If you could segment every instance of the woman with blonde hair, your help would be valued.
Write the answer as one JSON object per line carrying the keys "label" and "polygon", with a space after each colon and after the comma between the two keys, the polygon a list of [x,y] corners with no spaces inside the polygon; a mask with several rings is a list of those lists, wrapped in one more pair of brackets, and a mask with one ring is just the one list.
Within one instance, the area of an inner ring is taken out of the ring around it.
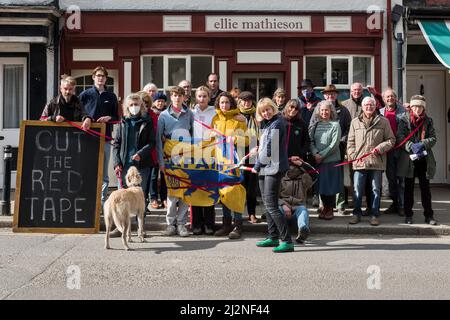
{"label": "woman with blonde hair", "polygon": [[[271,99],[267,98],[263,98],[258,101],[256,109],[256,117],[261,123],[262,134],[261,134],[256,163],[253,169],[253,173],[258,174],[259,184],[266,213],[268,228],[268,236],[265,240],[257,242],[257,247],[274,247],[272,252],[290,252],[295,250],[285,216],[281,211],[278,205],[278,202],[281,179],[289,168],[287,153],[286,138],[286,123],[283,117],[279,114],[279,110]],[[280,237],[281,243],[279,241]]]}

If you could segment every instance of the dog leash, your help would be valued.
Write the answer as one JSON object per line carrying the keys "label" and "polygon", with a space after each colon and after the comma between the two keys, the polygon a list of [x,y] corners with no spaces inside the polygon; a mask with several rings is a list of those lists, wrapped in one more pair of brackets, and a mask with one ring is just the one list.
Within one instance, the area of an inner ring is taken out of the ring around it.
{"label": "dog leash", "polygon": [[123,189],[124,188],[123,183],[122,177],[121,176],[121,172],[117,171],[115,173],[119,183],[121,189]]}

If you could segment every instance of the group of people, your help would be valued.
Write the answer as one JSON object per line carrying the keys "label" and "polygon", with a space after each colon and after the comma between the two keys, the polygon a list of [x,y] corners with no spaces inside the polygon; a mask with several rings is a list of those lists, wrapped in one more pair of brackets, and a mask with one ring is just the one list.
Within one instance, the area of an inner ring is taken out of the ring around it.
{"label": "group of people", "polygon": [[[193,96],[190,81],[184,80],[170,90],[168,97],[150,82],[139,92],[130,94],[122,101],[122,119],[118,119],[118,98],[105,88],[107,72],[103,66],[93,69],[94,86],[75,97],[75,80],[69,76],[61,77],[60,94],[45,106],[41,120],[56,121],[82,121],[82,129],[88,129],[92,122],[103,122],[107,124],[106,136],[111,136],[113,123],[118,123],[113,142],[113,166],[117,176],[122,178],[130,166],[137,166],[142,177],[142,184],[147,204],[154,208],[167,208],[165,235],[189,236],[186,225],[190,211],[192,232],[196,235],[203,234],[221,236],[237,239],[242,236],[243,212],[238,212],[234,206],[222,204],[223,214],[222,227],[216,230],[214,206],[190,206],[181,198],[168,194],[164,174],[166,170],[165,163],[171,156],[165,152],[166,143],[173,139],[180,140],[180,132],[186,133],[190,140],[208,144],[225,136],[228,143],[245,146],[245,158],[242,184],[223,186],[229,191],[245,188],[245,198],[248,220],[256,224],[256,191],[259,186],[268,226],[268,238],[257,243],[257,247],[274,247],[273,252],[288,252],[294,249],[288,225],[288,221],[295,221],[298,227],[297,242],[303,243],[310,233],[308,212],[306,206],[308,190],[312,189],[313,203],[317,205],[320,219],[334,219],[334,209],[346,215],[349,192],[344,184],[344,175],[348,173],[353,192],[353,216],[348,223],[358,224],[364,214],[370,215],[370,225],[379,225],[382,173],[386,171],[392,204],[386,212],[404,215],[406,223],[413,224],[414,180],[418,176],[426,224],[437,225],[433,215],[429,182],[436,172],[432,148],[437,142],[432,120],[426,113],[426,99],[419,95],[412,96],[407,110],[398,101],[395,92],[390,88],[384,91],[381,98],[363,97],[363,86],[359,83],[352,83],[349,99],[340,103],[337,99],[339,92],[333,84],[327,85],[322,91],[324,101],[316,96],[311,79],[301,81],[299,97],[286,102],[286,92],[281,88],[276,90],[272,98],[264,97],[256,102],[253,93],[234,88],[229,92],[219,90],[219,75],[210,73],[205,85],[197,88]],[[111,144],[105,144],[104,177],[102,192],[102,206],[107,196],[109,155]],[[366,194],[366,212],[362,211],[362,197]],[[344,161],[348,162],[349,171],[344,170]]]}

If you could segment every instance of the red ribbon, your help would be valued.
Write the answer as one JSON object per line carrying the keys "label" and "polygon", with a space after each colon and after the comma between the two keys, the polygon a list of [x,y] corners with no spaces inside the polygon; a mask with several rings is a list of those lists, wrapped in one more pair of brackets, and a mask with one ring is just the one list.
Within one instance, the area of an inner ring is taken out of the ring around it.
{"label": "red ribbon", "polygon": [[[388,151],[386,152],[381,153],[378,155],[383,155],[394,150],[399,148],[405,144],[419,129],[423,124],[424,122],[423,120],[419,125],[419,126],[414,129],[402,142]],[[373,152],[369,152],[360,157],[356,159],[347,161],[335,165],[331,168],[338,167],[353,163],[353,162],[362,160],[367,157],[373,154],[371,153]],[[315,169],[317,170],[311,170],[306,172],[309,173],[320,173],[320,171],[324,171],[326,169],[320,169],[322,170]]]}

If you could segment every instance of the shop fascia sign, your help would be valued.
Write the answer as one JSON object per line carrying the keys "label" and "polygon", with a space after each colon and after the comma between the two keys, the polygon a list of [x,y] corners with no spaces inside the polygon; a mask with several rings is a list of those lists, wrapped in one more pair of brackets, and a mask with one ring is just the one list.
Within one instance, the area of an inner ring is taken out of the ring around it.
{"label": "shop fascia sign", "polygon": [[205,31],[208,32],[311,32],[311,16],[246,16],[240,15],[242,16],[206,16]]}

